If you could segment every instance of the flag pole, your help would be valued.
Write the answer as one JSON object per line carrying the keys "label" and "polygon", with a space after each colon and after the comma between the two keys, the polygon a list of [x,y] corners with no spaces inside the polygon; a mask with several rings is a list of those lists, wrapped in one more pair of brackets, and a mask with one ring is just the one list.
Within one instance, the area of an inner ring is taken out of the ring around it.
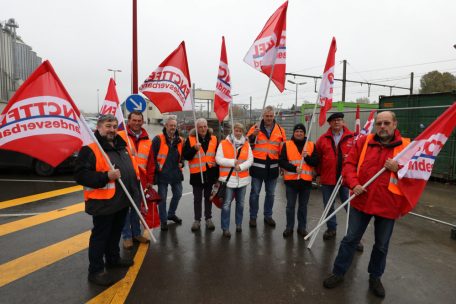
{"label": "flag pole", "polygon": [[[147,230],[151,238],[154,242],[158,242],[157,241],[153,234],[151,230],[148,226],[147,223],[140,212],[133,199],[128,191],[120,177],[117,181],[118,181],[128,198],[132,206],[138,215],[139,218],[142,223]],[[90,136],[101,152],[103,156],[108,164],[111,170],[115,170],[109,158],[101,146],[99,142],[85,120],[84,116],[80,113],[80,117],[83,124],[87,132]]]}
{"label": "flag pole", "polygon": [[[199,144],[198,134],[196,118],[195,105],[195,83],[193,83],[192,86],[192,108],[194,120],[195,128],[195,135],[197,144]],[[199,162],[200,173],[201,179],[201,183],[204,184],[204,180],[202,167],[201,158],[201,154],[200,150],[198,150]]]}

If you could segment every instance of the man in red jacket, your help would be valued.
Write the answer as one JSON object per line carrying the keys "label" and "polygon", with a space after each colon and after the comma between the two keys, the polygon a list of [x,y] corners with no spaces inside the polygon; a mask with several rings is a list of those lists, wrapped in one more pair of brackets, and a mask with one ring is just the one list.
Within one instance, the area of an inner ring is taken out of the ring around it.
{"label": "man in red jacket", "polygon": [[[384,298],[385,291],[380,279],[385,269],[388,248],[394,225],[396,219],[402,215],[402,211],[407,202],[397,185],[397,172],[399,168],[398,163],[392,159],[409,143],[408,139],[402,138],[397,128],[397,121],[394,112],[387,111],[378,114],[375,124],[376,133],[364,137],[358,140],[346,159],[342,172],[343,178],[348,187],[357,195],[351,202],[351,210],[350,214],[348,232],[341,242],[332,272],[332,275],[323,282],[324,287],[333,288],[342,283],[344,276],[351,264],[358,243],[361,239],[372,217],[375,219],[374,223],[375,241],[372,251],[368,268],[369,276],[369,289],[378,297]],[[384,167],[387,168],[366,190],[362,185]]]}
{"label": "man in red jacket", "polygon": [[[337,112],[330,115],[327,120],[330,126],[326,133],[322,134],[316,143],[316,151],[320,158],[319,164],[317,168],[317,173],[320,177],[319,181],[321,185],[321,189],[323,197],[323,203],[325,208],[330,197],[341,174],[343,162],[353,145],[353,134],[344,124],[344,113]],[[323,240],[330,240],[335,238],[337,224],[336,215],[327,222],[327,229],[323,236]],[[347,200],[349,196],[349,192],[347,187],[341,186],[338,193],[340,200],[343,202]],[[333,205],[328,214],[331,214],[334,210]]]}

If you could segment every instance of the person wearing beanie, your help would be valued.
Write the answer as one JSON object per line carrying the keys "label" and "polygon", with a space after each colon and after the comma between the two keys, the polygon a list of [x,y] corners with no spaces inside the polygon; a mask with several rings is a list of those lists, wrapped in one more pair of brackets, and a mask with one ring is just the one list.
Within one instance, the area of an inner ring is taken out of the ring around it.
{"label": "person wearing beanie", "polygon": [[314,173],[313,167],[318,166],[319,158],[313,142],[307,141],[306,134],[306,127],[301,123],[294,126],[292,139],[286,141],[282,148],[279,159],[279,166],[284,169],[284,181],[286,188],[286,196],[287,200],[286,213],[286,227],[283,233],[284,238],[290,237],[293,233],[295,218],[295,211],[296,201],[298,198],[298,213],[297,211],[298,227],[297,232],[302,238],[307,235],[306,225],[307,221],[307,206],[310,194],[312,180]]}

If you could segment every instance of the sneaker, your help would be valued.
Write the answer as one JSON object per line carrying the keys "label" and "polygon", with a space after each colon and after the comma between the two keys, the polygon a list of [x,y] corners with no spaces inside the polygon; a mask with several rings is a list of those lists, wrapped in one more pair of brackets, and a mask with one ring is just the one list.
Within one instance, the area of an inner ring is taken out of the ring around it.
{"label": "sneaker", "polygon": [[136,236],[132,239],[136,242],[143,243],[148,243],[150,242],[149,239],[148,239],[145,237],[141,235],[137,235],[139,236]]}
{"label": "sneaker", "polygon": [[132,239],[126,239],[124,240],[123,241],[123,245],[124,249],[127,249],[128,250],[133,248],[133,243]]}
{"label": "sneaker", "polygon": [[131,267],[134,263],[134,262],[132,259],[120,258],[115,262],[108,263],[105,263],[106,268],[127,268]]}
{"label": "sneaker", "polygon": [[288,228],[284,230],[283,235],[284,238],[288,238],[288,237],[292,236],[293,232],[293,231],[292,229],[288,229]]}
{"label": "sneaker", "polygon": [[305,229],[298,229],[297,231],[298,235],[302,237],[306,237],[308,233]]}
{"label": "sneaker", "polygon": [[336,236],[336,230],[331,229],[327,229],[323,235],[323,240],[331,240],[335,238]]}
{"label": "sneaker", "polygon": [[103,272],[93,273],[89,273],[88,277],[88,281],[94,284],[102,286],[109,286],[113,285],[116,281],[116,279],[110,274],[105,271],[101,271]]}
{"label": "sneaker", "polygon": [[264,218],[264,222],[268,225],[272,227],[275,227],[276,225],[275,221],[271,218]]}
{"label": "sneaker", "polygon": [[380,298],[384,298],[385,296],[385,290],[381,282],[380,278],[371,278],[373,277],[369,278],[369,288],[372,293],[376,296]]}
{"label": "sneaker", "polygon": [[176,223],[176,224],[180,224],[178,225],[182,224],[182,219],[175,215],[171,216],[168,216],[168,220],[170,220]]}
{"label": "sneaker", "polygon": [[364,250],[364,247],[362,243],[363,242],[359,242],[356,246],[356,251],[361,252],[365,251]]}
{"label": "sneaker", "polygon": [[257,226],[256,219],[250,219],[249,222],[249,227],[254,228]]}
{"label": "sneaker", "polygon": [[162,223],[161,226],[161,231],[167,231],[168,230],[168,226],[167,223]]}
{"label": "sneaker", "polygon": [[211,230],[211,231],[215,230],[215,227],[211,219],[207,219],[206,222],[206,229]]}
{"label": "sneaker", "polygon": [[200,221],[194,221],[191,227],[191,231],[194,232],[200,230]]}
{"label": "sneaker", "polygon": [[223,237],[230,238],[231,238],[231,232],[230,234],[229,230],[223,230],[223,235],[222,233]]}
{"label": "sneaker", "polygon": [[236,225],[236,232],[238,233],[242,232],[242,226],[240,225]]}
{"label": "sneaker", "polygon": [[342,283],[344,279],[344,277],[333,274],[332,275],[323,281],[323,286],[328,289],[331,289],[336,287]]}

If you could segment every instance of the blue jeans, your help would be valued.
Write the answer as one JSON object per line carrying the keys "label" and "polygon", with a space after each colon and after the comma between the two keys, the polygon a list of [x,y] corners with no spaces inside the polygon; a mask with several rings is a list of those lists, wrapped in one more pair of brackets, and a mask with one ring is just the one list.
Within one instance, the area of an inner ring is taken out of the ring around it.
{"label": "blue jeans", "polygon": [[263,182],[265,183],[265,187],[266,193],[264,205],[264,218],[272,218],[272,212],[274,201],[274,194],[277,182],[277,178],[273,179],[266,180],[259,178],[252,177],[251,185],[251,189],[249,201],[250,209],[250,219],[256,219],[258,214],[259,206],[259,196]]}
{"label": "blue jeans", "polygon": [[243,217],[244,199],[246,190],[246,186],[239,188],[226,188],[226,192],[225,197],[222,208],[221,215],[221,226],[222,230],[228,230],[230,222],[231,204],[234,195],[236,201],[235,220],[236,225],[241,225]]}
{"label": "blue jeans", "polygon": [[[325,185],[321,184],[321,189],[323,197],[323,204],[325,208],[333,191],[335,187],[335,185]],[[341,186],[339,189],[338,194],[340,199],[342,203],[346,201],[349,197],[349,190],[347,187]],[[336,216],[335,214],[327,223],[327,228],[330,230],[336,230],[337,225]],[[335,200],[328,213],[329,216],[334,210]]]}
{"label": "blue jeans", "polygon": [[372,250],[368,268],[368,272],[372,278],[380,278],[384,272],[386,264],[386,259],[388,251],[389,242],[394,228],[395,220],[367,214],[351,207],[350,212],[348,231],[346,235],[341,242],[339,249],[338,254],[334,263],[333,273],[337,275],[342,276],[346,273],[352,262],[356,247],[360,241],[370,221],[371,217],[375,218],[374,224],[375,242]]}
{"label": "blue jeans", "polygon": [[168,186],[169,184],[165,183],[158,183],[158,193],[161,198],[160,202],[158,206],[159,210],[160,221],[162,224],[167,223],[167,218],[174,216],[180,199],[182,196],[183,187],[182,186],[182,182],[178,182],[176,183],[170,184],[173,195],[171,200],[168,212],[166,210],[166,202],[168,190]]}
{"label": "blue jeans", "polygon": [[310,194],[310,187],[303,187],[299,190],[296,189],[289,185],[286,185],[286,196],[287,200],[286,211],[286,222],[287,220],[286,227],[288,229],[293,230],[295,221],[295,211],[296,201],[299,195],[298,206],[298,211],[297,215],[298,223],[298,230],[306,230],[307,212],[307,206]]}
{"label": "blue jeans", "polygon": [[[139,217],[135,210],[131,207],[130,207],[127,214],[125,219],[125,223],[122,232],[122,238],[125,239],[131,239],[140,235],[141,231]],[[136,204],[139,210],[139,204]]]}

